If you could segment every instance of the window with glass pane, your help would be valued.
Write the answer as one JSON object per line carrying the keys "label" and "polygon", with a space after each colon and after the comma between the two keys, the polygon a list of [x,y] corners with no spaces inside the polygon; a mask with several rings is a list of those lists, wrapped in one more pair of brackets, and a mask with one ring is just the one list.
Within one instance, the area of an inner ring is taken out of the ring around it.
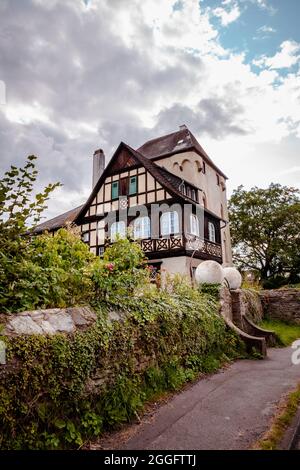
{"label": "window with glass pane", "polygon": [[210,241],[215,243],[216,241],[216,235],[215,226],[212,222],[208,222],[208,229],[209,241]]}
{"label": "window with glass pane", "polygon": [[134,239],[143,239],[150,238],[151,235],[150,218],[147,216],[143,217],[140,217],[134,220],[133,225],[133,233]]}
{"label": "window with glass pane", "polygon": [[120,182],[116,181],[112,183],[112,199],[117,199],[119,196],[119,183]]}
{"label": "window with glass pane", "polygon": [[117,238],[117,237],[121,238],[125,238],[126,233],[126,229],[125,222],[123,221],[118,221],[120,222],[115,222],[111,225],[111,229],[110,234],[111,241],[115,241]]}
{"label": "window with glass pane", "polygon": [[163,236],[172,234],[179,233],[179,220],[178,213],[175,211],[170,211],[163,214],[162,213],[161,220],[161,233]]}
{"label": "window with glass pane", "polygon": [[104,253],[104,246],[99,246],[98,253],[99,256],[102,257]]}
{"label": "window with glass pane", "polygon": [[131,177],[130,176],[129,191],[129,195],[132,195],[137,193],[137,177],[135,176]]}
{"label": "window with glass pane", "polygon": [[88,243],[90,239],[90,235],[89,232],[86,232],[82,234],[82,238],[83,242],[87,243],[87,241]]}
{"label": "window with glass pane", "polygon": [[192,235],[199,236],[199,221],[197,216],[193,214],[191,214],[190,217],[190,232]]}

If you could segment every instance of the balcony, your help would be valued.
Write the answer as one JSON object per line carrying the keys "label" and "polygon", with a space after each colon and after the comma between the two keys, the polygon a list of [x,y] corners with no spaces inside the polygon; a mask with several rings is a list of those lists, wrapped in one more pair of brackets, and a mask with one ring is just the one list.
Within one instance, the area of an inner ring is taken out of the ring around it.
{"label": "balcony", "polygon": [[[140,244],[142,249],[147,256],[152,255],[152,257],[159,257],[161,252],[162,257],[167,255],[169,256],[173,251],[174,255],[178,252],[185,254],[185,252],[193,253],[193,256],[201,255],[205,259],[215,259],[218,261],[222,261],[222,251],[221,244],[215,243],[190,234],[180,234],[176,235],[172,235],[168,237],[153,238],[137,240],[135,241]],[[111,245],[111,241],[107,238],[104,248]]]}
{"label": "balcony", "polygon": [[185,250],[188,251],[193,252],[204,255],[208,258],[212,257],[221,260],[222,258],[222,252],[221,245],[207,240],[202,239],[193,235],[187,234],[183,235],[179,235],[161,238],[153,239],[148,239],[138,240],[143,250],[146,254],[155,253]]}

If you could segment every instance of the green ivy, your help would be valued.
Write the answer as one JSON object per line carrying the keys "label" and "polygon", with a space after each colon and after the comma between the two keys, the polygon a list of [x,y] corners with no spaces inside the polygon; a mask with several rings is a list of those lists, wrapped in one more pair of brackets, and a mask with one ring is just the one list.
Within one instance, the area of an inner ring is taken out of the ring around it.
{"label": "green ivy", "polygon": [[[200,373],[214,372],[223,363],[241,354],[240,343],[236,336],[227,330],[224,322],[218,314],[218,304],[211,296],[202,293],[183,282],[174,281],[170,291],[145,288],[143,297],[139,294],[125,296],[117,302],[95,301],[94,306],[97,310],[98,320],[94,326],[70,336],[59,334],[52,337],[32,336],[14,338],[7,342],[9,365],[2,373],[0,388],[0,448],[5,449],[34,449],[77,448],[118,423],[128,422],[141,409],[146,401],[166,390],[177,390],[184,383],[195,378]],[[120,321],[110,321],[108,314],[110,310],[121,312],[124,318]]]}

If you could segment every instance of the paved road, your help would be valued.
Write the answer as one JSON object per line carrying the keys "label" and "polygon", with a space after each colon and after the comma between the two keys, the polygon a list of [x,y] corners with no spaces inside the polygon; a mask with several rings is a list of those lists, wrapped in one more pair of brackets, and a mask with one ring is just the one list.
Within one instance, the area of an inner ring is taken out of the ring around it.
{"label": "paved road", "polygon": [[191,387],[176,396],[157,411],[149,422],[143,423],[138,427],[138,432],[122,445],[122,449],[159,449],[163,450],[206,449],[248,449],[268,427],[280,397],[300,383],[300,365],[296,366],[291,363],[291,348],[269,349],[267,359],[262,361],[258,360],[239,360],[223,371],[205,379],[200,380]]}

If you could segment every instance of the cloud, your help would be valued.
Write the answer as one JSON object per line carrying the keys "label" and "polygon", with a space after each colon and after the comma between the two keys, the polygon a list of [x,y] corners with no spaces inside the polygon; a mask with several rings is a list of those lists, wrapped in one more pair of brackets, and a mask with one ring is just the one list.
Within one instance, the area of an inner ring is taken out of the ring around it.
{"label": "cloud", "polygon": [[260,8],[267,11],[270,15],[274,15],[277,13],[277,9],[274,6],[269,3],[269,0],[250,0],[251,2],[255,4]]}
{"label": "cloud", "polygon": [[269,26],[265,25],[261,27],[256,31],[263,33],[275,33],[276,31],[277,30]]}
{"label": "cloud", "polygon": [[300,44],[295,41],[288,40],[283,42],[280,46],[280,51],[275,54],[275,55],[271,57],[265,56],[265,55],[253,61],[253,64],[259,67],[266,67],[272,70],[276,69],[289,68],[298,63],[300,59]]}
{"label": "cloud", "polygon": [[[293,150],[300,137],[300,108],[299,71],[283,77],[268,61],[275,58],[267,58],[255,72],[242,54],[236,54],[221,45],[218,31],[211,21],[211,13],[196,0],[167,0],[159,3],[155,0],[131,0],[130,7],[122,0],[91,0],[86,4],[80,0],[50,1],[33,0],[25,2],[14,0],[3,0],[0,4],[0,78],[6,85],[7,105],[0,105],[1,172],[6,170],[11,163],[21,165],[27,154],[35,153],[39,156],[40,186],[52,181],[61,181],[64,185],[50,206],[49,215],[81,204],[88,195],[91,187],[91,156],[96,148],[102,147],[109,160],[121,139],[136,148],[146,140],[175,130],[185,121],[219,166],[229,175],[234,183],[254,178],[251,168],[260,168],[262,158],[268,158],[258,152],[265,145],[281,146],[284,139],[293,136]],[[236,7],[237,2],[225,0],[220,6],[229,14]],[[289,168],[297,164],[289,160],[287,151],[284,165]],[[292,58],[298,54],[294,49],[288,48]],[[269,174],[265,170],[260,175],[265,181]],[[241,165],[246,171],[240,172]]]}
{"label": "cloud", "polygon": [[220,19],[222,26],[226,27],[227,26],[238,19],[240,16],[241,12],[239,7],[237,3],[232,4],[231,1],[225,1],[226,2],[222,2],[222,6],[228,7],[226,8],[219,7],[212,10],[212,14]]}
{"label": "cloud", "polygon": [[298,173],[300,172],[300,166],[293,166],[293,167],[286,169],[280,172],[279,175],[287,175],[291,174]]}

